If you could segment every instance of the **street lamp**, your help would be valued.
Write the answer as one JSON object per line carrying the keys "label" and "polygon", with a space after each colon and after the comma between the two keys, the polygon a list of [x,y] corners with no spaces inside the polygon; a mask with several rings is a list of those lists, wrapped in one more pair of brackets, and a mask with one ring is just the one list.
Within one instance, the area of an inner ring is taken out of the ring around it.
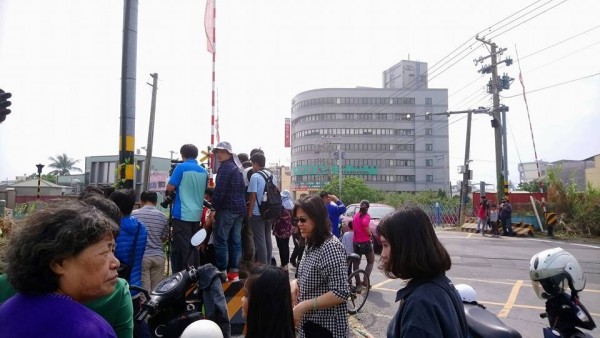
{"label": "street lamp", "polygon": [[44,166],[43,164],[38,164],[36,165],[37,169],[38,177],[37,196],[38,201],[40,198],[40,194],[41,176],[42,170]]}

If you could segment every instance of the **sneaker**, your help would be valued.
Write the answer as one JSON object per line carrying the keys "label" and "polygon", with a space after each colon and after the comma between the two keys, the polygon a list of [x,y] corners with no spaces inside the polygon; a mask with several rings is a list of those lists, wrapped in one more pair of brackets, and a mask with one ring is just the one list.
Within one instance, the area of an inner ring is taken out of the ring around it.
{"label": "sneaker", "polygon": [[236,282],[240,281],[238,272],[230,272],[228,273],[227,274],[227,280],[230,282]]}
{"label": "sneaker", "polygon": [[226,271],[220,271],[219,276],[219,277],[221,281],[222,282],[226,282],[228,279],[228,275]]}

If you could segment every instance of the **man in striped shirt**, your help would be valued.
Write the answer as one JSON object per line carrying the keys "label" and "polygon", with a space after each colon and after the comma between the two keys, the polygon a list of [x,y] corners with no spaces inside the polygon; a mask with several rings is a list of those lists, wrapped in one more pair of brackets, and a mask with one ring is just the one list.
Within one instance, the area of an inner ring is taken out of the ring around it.
{"label": "man in striped shirt", "polygon": [[151,290],[164,278],[165,260],[165,255],[163,249],[163,244],[168,237],[168,222],[166,216],[156,208],[157,200],[157,193],[150,191],[143,191],[140,197],[142,204],[142,208],[132,211],[133,216],[146,225],[147,233],[147,238],[146,247],[142,263],[142,287],[147,290]]}

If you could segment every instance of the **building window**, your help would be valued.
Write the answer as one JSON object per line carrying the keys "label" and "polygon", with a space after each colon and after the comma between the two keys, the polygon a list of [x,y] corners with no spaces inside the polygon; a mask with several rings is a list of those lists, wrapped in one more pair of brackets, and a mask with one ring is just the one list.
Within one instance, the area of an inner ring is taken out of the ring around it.
{"label": "building window", "polygon": [[426,175],[426,180],[427,182],[431,182],[435,181],[433,179],[433,175]]}
{"label": "building window", "polygon": [[378,120],[387,120],[387,114],[381,113],[376,113],[375,115],[375,119]]}
{"label": "building window", "polygon": [[430,97],[426,97],[425,100],[425,105],[432,105],[432,98]]}
{"label": "building window", "polygon": [[428,135],[433,135],[433,129],[431,128],[426,128],[425,130],[425,134]]}
{"label": "building window", "polygon": [[426,166],[428,167],[432,167],[433,165],[433,160],[431,159],[426,159]]}
{"label": "building window", "polygon": [[426,151],[433,151],[433,144],[426,144]]}

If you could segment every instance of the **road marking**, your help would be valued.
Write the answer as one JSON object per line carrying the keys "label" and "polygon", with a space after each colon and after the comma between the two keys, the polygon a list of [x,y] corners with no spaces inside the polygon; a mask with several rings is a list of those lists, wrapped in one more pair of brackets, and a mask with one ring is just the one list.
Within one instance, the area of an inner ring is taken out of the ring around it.
{"label": "road marking", "polygon": [[472,237],[474,233],[470,233],[464,238],[468,238],[467,239]]}
{"label": "road marking", "polygon": [[504,307],[500,312],[497,316],[501,318],[506,318],[511,309],[514,305],[520,289],[523,284],[523,280],[517,280],[514,285],[512,289],[508,299]]}
{"label": "road marking", "polygon": [[395,279],[387,279],[375,285],[372,285],[372,289],[375,289],[379,288],[384,285],[393,281]]}

